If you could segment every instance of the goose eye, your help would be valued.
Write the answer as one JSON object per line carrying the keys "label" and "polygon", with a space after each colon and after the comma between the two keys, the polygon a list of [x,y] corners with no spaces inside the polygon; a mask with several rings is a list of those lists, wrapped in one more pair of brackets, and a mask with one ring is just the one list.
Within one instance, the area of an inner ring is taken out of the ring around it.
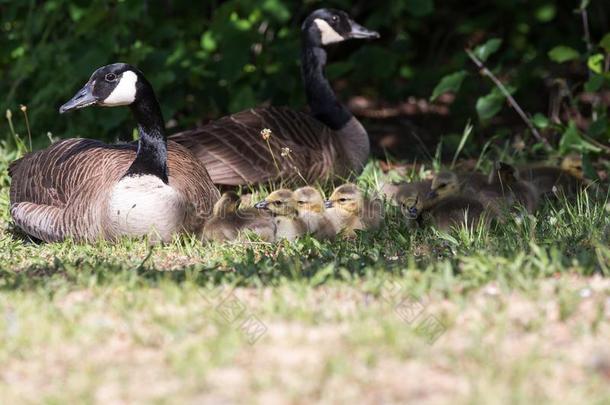
{"label": "goose eye", "polygon": [[331,19],[332,19],[333,22],[337,22],[339,19],[337,15],[333,15]]}
{"label": "goose eye", "polygon": [[113,73],[109,73],[105,75],[105,80],[109,82],[114,82],[117,78],[117,76]]}

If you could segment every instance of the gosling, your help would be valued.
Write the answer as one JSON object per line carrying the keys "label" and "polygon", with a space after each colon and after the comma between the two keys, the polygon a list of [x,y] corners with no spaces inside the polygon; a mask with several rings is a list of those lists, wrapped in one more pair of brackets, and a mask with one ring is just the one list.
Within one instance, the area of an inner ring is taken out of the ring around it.
{"label": "gosling", "polygon": [[449,230],[451,227],[465,225],[470,228],[476,227],[482,222],[486,227],[489,223],[489,220],[493,217],[493,213],[486,209],[481,202],[473,198],[457,195],[453,195],[445,196],[439,199],[433,200],[428,199],[424,193],[416,187],[404,187],[396,196],[397,201],[401,207],[403,214],[410,220],[407,224],[421,226],[428,222],[442,230]]}
{"label": "gosling", "polygon": [[294,197],[296,201],[298,215],[303,221],[307,227],[307,232],[316,238],[321,240],[328,239],[333,239],[336,235],[335,229],[332,223],[326,214],[325,203],[319,191],[312,187],[307,186],[298,189],[294,191]]}
{"label": "gosling", "polygon": [[273,217],[275,225],[275,241],[284,239],[289,241],[293,241],[307,233],[308,229],[306,224],[298,215],[297,205],[293,191],[286,189],[281,189],[271,193],[262,201],[256,204],[255,208],[268,211]]}
{"label": "gosling", "polygon": [[230,191],[223,194],[213,207],[213,213],[212,217],[205,225],[203,231],[203,236],[205,240],[220,242],[242,240],[245,231],[250,231],[259,236],[262,241],[271,242],[275,239],[275,225],[270,215],[255,209],[239,209],[241,200],[239,196],[234,192]]}
{"label": "gosling", "polygon": [[333,224],[336,233],[341,233],[350,238],[356,236],[356,230],[373,230],[378,229],[382,221],[383,213],[381,200],[371,200],[364,196],[357,186],[351,183],[347,183],[336,188],[329,199],[326,202],[327,212],[327,216]]}
{"label": "gosling", "polygon": [[465,196],[476,199],[481,202],[485,209],[489,209],[493,210],[495,214],[499,215],[507,211],[514,204],[514,197],[511,191],[506,187],[499,183],[490,183],[486,180],[484,181],[478,176],[473,177],[465,176],[461,180],[455,172],[445,171],[437,174],[432,181],[431,191],[428,197],[432,204],[436,204],[442,200],[450,197]]}
{"label": "gosling", "polygon": [[492,171],[489,180],[491,184],[496,184],[509,189],[515,202],[527,210],[528,213],[534,213],[538,206],[539,200],[539,196],[537,191],[533,184],[529,182],[521,180],[517,169],[511,165],[503,162],[496,162],[494,171]]}
{"label": "gosling", "polygon": [[522,167],[518,169],[521,178],[526,181],[532,183],[538,192],[538,197],[553,197],[559,194],[563,194],[567,196],[571,196],[575,195],[587,185],[587,181],[585,180],[581,156],[574,154],[570,154],[562,160],[560,167],[541,165],[535,165]]}

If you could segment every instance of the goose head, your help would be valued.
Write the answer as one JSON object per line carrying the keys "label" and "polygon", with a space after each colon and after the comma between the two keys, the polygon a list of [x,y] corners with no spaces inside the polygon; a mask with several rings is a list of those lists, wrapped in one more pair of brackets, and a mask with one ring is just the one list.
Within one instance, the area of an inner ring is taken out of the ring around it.
{"label": "goose head", "polygon": [[282,216],[293,217],[297,215],[297,204],[292,191],[287,189],[281,189],[271,193],[262,201],[256,204],[255,208],[260,209],[269,210],[273,216]]}
{"label": "goose head", "polygon": [[561,168],[565,171],[574,176],[580,179],[584,179],[584,174],[582,157],[577,154],[569,154],[562,160],[561,164]]}
{"label": "goose head", "polygon": [[345,11],[325,8],[316,10],[307,17],[302,26],[302,31],[313,45],[320,46],[324,46],[340,42],[351,39],[379,38],[379,34],[375,31],[370,30],[355,22]]}
{"label": "goose head", "polygon": [[492,173],[494,176],[494,182],[499,180],[500,184],[509,185],[516,183],[519,179],[519,174],[515,167],[509,164],[499,161],[494,164],[494,169]]}
{"label": "goose head", "polygon": [[324,201],[319,191],[312,187],[303,187],[295,190],[294,195],[297,205],[297,210],[300,216],[306,213],[321,213],[325,210]]}
{"label": "goose head", "polygon": [[129,64],[121,63],[115,63],[98,68],[91,76],[87,83],[76,93],[74,97],[60,107],[59,112],[63,113],[93,105],[111,107],[129,105],[142,96],[145,92],[151,88],[147,81],[139,70]]}
{"label": "goose head", "polygon": [[435,175],[431,185],[431,190],[427,198],[434,199],[441,199],[455,195],[459,193],[460,189],[460,183],[457,175],[453,172],[448,171],[444,171]]}
{"label": "goose head", "polygon": [[239,196],[233,191],[229,191],[224,193],[221,197],[215,204],[213,208],[213,216],[218,217],[222,217],[237,212],[240,205],[241,200]]}
{"label": "goose head", "polygon": [[400,206],[402,212],[407,218],[412,219],[416,219],[419,215],[423,209],[424,205],[424,200],[425,196],[422,196],[419,191],[415,185],[405,184],[401,188],[398,192],[395,197],[396,200]]}
{"label": "goose head", "polygon": [[336,208],[345,213],[352,216],[358,216],[362,211],[364,200],[362,193],[355,184],[348,183],[336,188],[329,199],[326,203],[326,208]]}

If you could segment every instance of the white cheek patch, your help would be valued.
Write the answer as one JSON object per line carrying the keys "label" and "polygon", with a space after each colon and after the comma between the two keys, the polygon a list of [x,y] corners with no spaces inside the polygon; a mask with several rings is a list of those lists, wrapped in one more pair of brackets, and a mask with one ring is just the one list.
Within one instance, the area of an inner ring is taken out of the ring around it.
{"label": "white cheek patch", "polygon": [[325,21],[321,19],[315,19],[314,22],[317,26],[321,34],[321,41],[323,45],[326,45],[343,41],[346,40],[338,33]]}
{"label": "white cheek patch", "polygon": [[135,100],[136,92],[137,75],[131,71],[127,71],[122,74],[120,81],[112,92],[101,104],[104,106],[118,106],[131,104]]}

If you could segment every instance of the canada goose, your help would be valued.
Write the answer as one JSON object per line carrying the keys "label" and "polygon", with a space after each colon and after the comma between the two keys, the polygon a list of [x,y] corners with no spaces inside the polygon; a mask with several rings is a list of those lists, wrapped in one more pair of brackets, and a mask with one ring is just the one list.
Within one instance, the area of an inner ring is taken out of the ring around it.
{"label": "canada goose", "polygon": [[424,212],[425,221],[429,221],[437,228],[443,230],[447,230],[453,227],[458,227],[464,225],[469,228],[476,228],[481,222],[487,227],[491,218],[495,216],[492,210],[486,209],[481,201],[467,196],[452,196],[441,200],[434,204],[429,210]]}
{"label": "canada goose", "polygon": [[346,12],[332,9],[319,9],[310,14],[302,25],[302,42],[301,65],[310,114],[299,112],[286,107],[263,107],[246,110],[220,119],[198,128],[173,135],[171,139],[189,148],[202,161],[216,184],[229,186],[266,183],[285,184],[311,183],[335,177],[344,178],[361,172],[369,155],[369,140],[366,130],[344,105],[339,102],[324,73],[327,57],[325,46],[351,39],[378,38],[379,34],[354,22]]}
{"label": "canada goose", "polygon": [[476,174],[468,174],[461,177],[456,173],[449,171],[443,171],[436,174],[431,185],[431,191],[428,197],[431,203],[436,203],[448,197],[464,196],[477,199],[482,203],[485,208],[490,208],[497,214],[501,214],[507,211],[514,203],[514,198],[509,189],[500,183],[489,183],[484,176]]}
{"label": "canada goose", "polygon": [[582,158],[578,155],[571,154],[565,157],[562,161],[560,167],[541,165],[535,165],[520,167],[518,170],[520,178],[533,184],[538,193],[539,197],[552,197],[558,193],[562,193],[569,196],[576,194],[586,186],[582,163]]}
{"label": "canada goose", "polygon": [[326,202],[327,212],[327,216],[331,221],[338,234],[341,231],[345,236],[352,237],[356,235],[355,230],[372,230],[377,229],[380,225],[383,217],[382,204],[380,200],[371,200],[363,195],[356,185],[351,183],[347,183],[336,188],[329,199]]}
{"label": "canada goose", "polygon": [[312,187],[308,186],[294,190],[294,196],[297,203],[297,209],[299,217],[304,221],[307,226],[308,232],[312,234],[318,239],[331,239],[335,237],[336,233],[332,223],[327,216],[325,212],[325,203],[319,191]]}
{"label": "canada goose", "polygon": [[307,233],[307,226],[303,220],[298,217],[297,205],[293,191],[286,189],[281,189],[271,193],[262,201],[256,204],[254,208],[268,210],[274,218],[276,229],[276,240],[286,239],[292,241],[302,236]]}
{"label": "canada goose", "polygon": [[423,181],[411,182],[398,184],[393,198],[400,206],[406,216],[413,219],[417,217],[418,212],[428,208],[430,201],[427,197],[430,195],[432,182],[431,180],[425,180]]}
{"label": "canada goose", "polygon": [[520,179],[518,171],[513,166],[503,162],[496,162],[495,167],[490,176],[490,183],[495,184],[499,184],[511,191],[514,202],[525,208],[530,213],[534,213],[539,203],[538,193],[533,184],[529,182]]}
{"label": "canada goose", "polygon": [[218,242],[239,240],[242,233],[247,230],[251,231],[259,236],[263,241],[272,242],[275,237],[275,225],[270,215],[267,214],[260,210],[253,208],[239,209],[242,198],[232,191],[224,193],[214,206],[213,215],[209,221],[205,224],[203,231],[203,235],[205,239]]}
{"label": "canada goose", "polygon": [[424,182],[406,183],[401,185],[400,189],[396,194],[395,198],[406,218],[410,220],[407,224],[419,226],[426,222],[430,222],[438,228],[446,230],[453,226],[459,226],[465,223],[469,227],[476,226],[483,217],[485,210],[482,203],[474,198],[466,197],[442,188],[442,192],[448,193],[439,198],[433,199],[427,198],[430,193],[431,182],[425,181]]}
{"label": "canada goose", "polygon": [[140,138],[137,144],[110,145],[92,139],[69,139],[60,141],[41,151],[28,154],[10,165],[9,170],[12,181],[10,192],[11,214],[16,224],[28,234],[47,242],[58,241],[71,237],[77,240],[90,241],[99,238],[113,240],[122,236],[135,237],[149,235],[155,240],[169,241],[174,233],[200,232],[219,195],[204,167],[189,150],[173,142],[167,142],[161,110],[151,86],[140,71],[127,64],[117,63],[98,68],[82,89],[69,101],[60,107],[60,113],[95,105],[111,107],[129,105],[138,123]]}

